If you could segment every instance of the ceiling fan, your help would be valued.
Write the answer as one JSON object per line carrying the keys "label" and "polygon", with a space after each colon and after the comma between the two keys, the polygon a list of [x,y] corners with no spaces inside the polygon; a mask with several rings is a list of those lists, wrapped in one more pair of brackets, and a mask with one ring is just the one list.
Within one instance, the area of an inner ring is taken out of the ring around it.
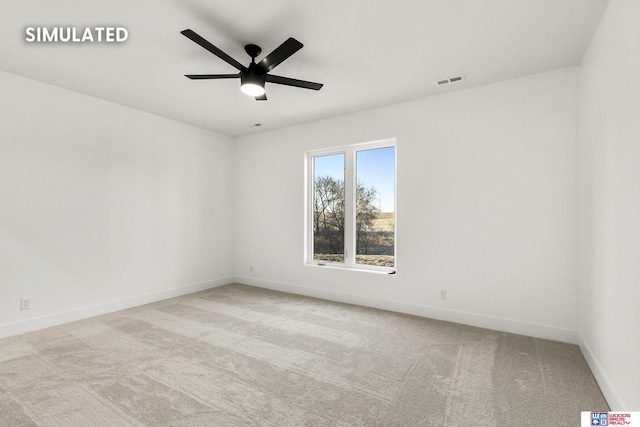
{"label": "ceiling fan", "polygon": [[241,78],[241,90],[248,95],[253,96],[257,100],[267,100],[265,89],[265,82],[310,89],[319,91],[323,84],[306,81],[268,74],[273,69],[303,47],[302,43],[291,37],[284,42],[272,52],[256,64],[255,59],[261,52],[261,48],[253,44],[245,44],[245,51],[251,58],[251,63],[246,67],[189,28],[180,32],[185,36],[237,69],[240,73],[234,74],[210,74],[184,75],[191,79],[222,79]]}

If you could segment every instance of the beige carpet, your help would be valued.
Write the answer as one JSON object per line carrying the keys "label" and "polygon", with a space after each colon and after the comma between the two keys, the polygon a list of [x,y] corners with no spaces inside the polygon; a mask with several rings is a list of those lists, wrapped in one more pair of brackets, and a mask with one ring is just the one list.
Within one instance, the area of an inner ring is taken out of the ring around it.
{"label": "beige carpet", "polygon": [[5,426],[455,426],[504,426],[579,425],[581,410],[607,409],[607,405],[577,346],[286,294],[242,285],[229,285],[207,291],[19,336],[0,340],[0,425]]}

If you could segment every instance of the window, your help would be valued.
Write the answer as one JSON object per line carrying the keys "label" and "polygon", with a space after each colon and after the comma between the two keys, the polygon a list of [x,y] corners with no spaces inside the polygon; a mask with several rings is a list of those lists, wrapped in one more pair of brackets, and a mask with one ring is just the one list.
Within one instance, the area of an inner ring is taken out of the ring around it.
{"label": "window", "polygon": [[393,272],[396,266],[395,253],[395,210],[395,170],[396,160],[394,140],[382,141],[308,153],[308,207],[307,262],[313,264]]}

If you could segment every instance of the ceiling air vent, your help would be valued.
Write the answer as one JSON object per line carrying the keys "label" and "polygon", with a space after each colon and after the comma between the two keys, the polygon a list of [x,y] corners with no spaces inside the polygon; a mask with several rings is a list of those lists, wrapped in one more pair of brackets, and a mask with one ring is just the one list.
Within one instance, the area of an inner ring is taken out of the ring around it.
{"label": "ceiling air vent", "polygon": [[459,76],[454,76],[449,78],[436,80],[435,83],[437,86],[441,86],[447,84],[461,81],[465,79],[464,75],[457,75]]}

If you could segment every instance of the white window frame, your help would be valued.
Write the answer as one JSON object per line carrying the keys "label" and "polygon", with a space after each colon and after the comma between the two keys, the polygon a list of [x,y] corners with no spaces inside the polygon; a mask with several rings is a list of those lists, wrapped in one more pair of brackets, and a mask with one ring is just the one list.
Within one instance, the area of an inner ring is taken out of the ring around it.
{"label": "white window frame", "polygon": [[[397,216],[398,212],[397,205],[397,161],[398,155],[397,142],[394,138],[371,142],[367,142],[332,148],[310,151],[306,152],[305,167],[306,171],[305,188],[305,264],[313,266],[359,270],[395,274],[397,269]],[[368,265],[356,263],[356,239],[355,228],[356,220],[354,199],[356,190],[356,152],[387,147],[394,147],[394,267]],[[336,262],[313,259],[314,251],[313,209],[314,187],[314,157],[333,155],[342,153],[345,157],[345,171],[344,175],[345,191],[345,230],[344,243],[345,255],[344,262]]]}

